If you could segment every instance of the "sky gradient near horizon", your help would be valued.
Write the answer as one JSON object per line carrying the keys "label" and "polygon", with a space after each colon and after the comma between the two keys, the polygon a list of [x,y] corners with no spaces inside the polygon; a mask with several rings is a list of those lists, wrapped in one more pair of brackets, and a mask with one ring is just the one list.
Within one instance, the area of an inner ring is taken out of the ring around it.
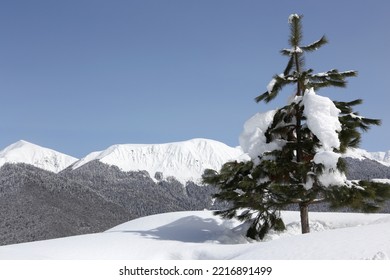
{"label": "sky gradient near horizon", "polygon": [[364,134],[361,147],[370,151],[390,150],[390,95],[387,83],[389,67],[390,34],[387,29],[390,25],[390,2],[377,0],[369,1],[324,1],[194,0],[78,0],[56,1],[1,0],[0,5],[0,88],[1,103],[0,118],[0,149],[22,139],[80,158],[93,151],[102,150],[113,144],[130,143],[160,143],[181,141],[193,138],[210,138],[236,147],[245,121],[254,114],[281,106],[292,92],[292,88],[286,88],[276,102],[256,104],[253,99],[265,90],[273,75],[283,72],[287,59],[279,54],[280,50],[288,47],[287,41],[289,32],[288,17],[291,13],[303,14],[304,42],[311,43],[325,34],[330,43],[306,57],[306,65],[319,73],[335,68],[342,70],[358,70],[358,78],[351,78],[346,89],[323,89],[319,93],[334,99],[344,101],[362,98],[365,102],[357,108],[363,116],[382,119],[383,124]]}

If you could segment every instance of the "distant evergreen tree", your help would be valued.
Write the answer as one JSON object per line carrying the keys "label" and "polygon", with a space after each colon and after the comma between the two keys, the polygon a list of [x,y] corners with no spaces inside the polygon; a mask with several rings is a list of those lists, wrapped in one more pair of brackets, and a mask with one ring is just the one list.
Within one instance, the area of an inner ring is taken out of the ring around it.
{"label": "distant evergreen tree", "polygon": [[229,201],[231,205],[228,209],[214,212],[225,218],[237,218],[251,223],[246,236],[261,240],[270,229],[284,230],[285,226],[279,212],[292,204],[299,205],[301,219],[302,233],[310,232],[308,212],[309,205],[326,201],[334,208],[346,206],[366,212],[379,211],[381,203],[390,197],[390,187],[386,184],[364,181],[348,181],[345,175],[345,164],[340,155],[350,147],[357,147],[361,139],[361,131],[365,131],[372,125],[380,125],[380,120],[364,118],[354,111],[353,107],[362,103],[360,99],[349,102],[337,102],[316,94],[316,91],[325,87],[346,87],[346,78],[357,76],[357,71],[348,71],[340,72],[335,69],[322,73],[315,74],[312,69],[305,69],[304,54],[315,51],[327,43],[325,36],[309,45],[302,45],[302,33],[301,16],[294,14],[289,17],[290,30],[289,49],[282,49],[281,54],[288,57],[287,65],[282,74],[275,75],[267,87],[267,91],[256,98],[256,102],[271,102],[287,84],[294,86],[294,93],[287,105],[280,109],[257,115],[258,128],[255,136],[251,136],[245,148],[253,160],[240,162],[229,162],[223,165],[220,171],[206,170],[203,176],[204,183],[218,186],[219,192],[214,196],[220,200]]}

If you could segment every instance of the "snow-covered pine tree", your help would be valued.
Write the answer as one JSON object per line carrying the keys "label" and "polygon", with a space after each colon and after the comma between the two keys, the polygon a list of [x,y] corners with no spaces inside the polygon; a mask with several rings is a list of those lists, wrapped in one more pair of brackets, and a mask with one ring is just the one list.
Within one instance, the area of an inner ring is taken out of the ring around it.
{"label": "snow-covered pine tree", "polygon": [[316,93],[319,89],[332,86],[339,87],[346,87],[346,78],[357,76],[357,71],[348,71],[340,72],[335,69],[325,72],[315,74],[313,70],[305,68],[304,54],[318,49],[328,42],[325,36],[309,45],[302,45],[302,16],[293,13],[289,18],[291,32],[289,40],[290,48],[281,51],[289,60],[282,74],[275,75],[267,87],[267,91],[256,98],[256,102],[264,101],[267,103],[273,100],[285,86],[293,86],[294,92],[287,105],[279,109],[257,114],[246,122],[240,140],[242,148],[252,160],[239,162],[229,162],[223,165],[220,171],[206,170],[202,178],[205,183],[217,186],[220,190],[214,197],[230,202],[231,208],[214,212],[226,218],[236,217],[241,220],[251,222],[246,236],[261,240],[270,229],[283,230],[285,227],[279,211],[294,204],[299,206],[301,218],[302,233],[310,232],[308,210],[311,203],[328,202],[331,207],[348,207],[366,212],[373,212],[380,209],[380,204],[390,197],[390,186],[381,183],[348,181],[345,174],[345,165],[341,155],[348,147],[357,147],[360,142],[361,131],[365,131],[372,125],[379,125],[381,120],[364,118],[354,111],[353,107],[362,103],[360,99],[349,102],[337,102]]}

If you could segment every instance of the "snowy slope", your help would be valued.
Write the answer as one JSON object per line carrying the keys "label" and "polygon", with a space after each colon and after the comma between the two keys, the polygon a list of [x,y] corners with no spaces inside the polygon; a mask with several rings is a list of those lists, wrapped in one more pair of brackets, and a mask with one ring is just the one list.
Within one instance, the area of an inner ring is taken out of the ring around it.
{"label": "snowy slope", "polygon": [[237,221],[222,220],[208,211],[196,211],[194,212],[180,212],[161,214],[137,219],[123,224],[103,233],[76,236],[0,247],[0,259],[115,259],[170,260],[186,259],[190,260],[199,259],[271,259],[275,260],[288,259],[306,260],[323,259],[333,260],[390,259],[390,214],[319,213],[310,213],[312,234],[300,235],[299,212],[282,212],[288,230],[281,233],[271,233],[265,242],[249,242],[243,235],[244,231]]}
{"label": "snowy slope", "polygon": [[23,140],[21,140],[13,144],[0,151],[0,167],[6,163],[23,163],[30,164],[43,169],[54,172],[59,172],[78,160],[75,158],[56,151],[36,145]]}
{"label": "snowy slope", "polygon": [[114,145],[103,151],[91,153],[84,158],[74,164],[71,168],[76,169],[93,160],[98,160],[106,164],[118,166],[123,171],[133,171],[144,170],[148,171],[151,177],[154,178],[156,172],[162,172],[164,177],[173,176],[181,182],[192,181],[197,182],[200,178],[206,168],[218,170],[226,162],[230,160],[239,158],[243,153],[240,148],[233,148],[217,141],[205,139],[194,139],[186,141],[162,144],[132,144]]}
{"label": "snowy slope", "polygon": [[350,148],[343,156],[345,157],[349,157],[361,160],[366,159],[374,160],[377,161],[382,164],[388,166],[390,166],[390,151],[384,152],[369,152],[365,150],[361,149]]}

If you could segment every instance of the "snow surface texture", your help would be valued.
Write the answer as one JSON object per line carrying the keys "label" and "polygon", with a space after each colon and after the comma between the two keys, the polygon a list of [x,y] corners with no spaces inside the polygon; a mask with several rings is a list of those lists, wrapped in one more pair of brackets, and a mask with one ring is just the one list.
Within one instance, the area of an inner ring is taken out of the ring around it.
{"label": "snow surface texture", "polygon": [[30,164],[43,169],[57,173],[62,170],[74,163],[78,159],[64,154],[47,148],[41,147],[23,140],[21,140],[13,144],[0,151],[0,167],[7,163],[23,163]]}
{"label": "snow surface texture", "polygon": [[165,178],[172,176],[182,183],[189,181],[199,182],[205,169],[210,169],[219,170],[225,162],[237,159],[244,154],[240,148],[232,148],[220,142],[206,139],[193,139],[188,141],[160,144],[132,144],[114,145],[103,151],[99,152],[93,152],[74,164],[71,168],[76,169],[93,160],[98,160],[106,164],[118,166],[122,171],[131,171],[146,170],[150,175],[154,179],[157,172],[161,172]]}
{"label": "snow surface texture", "polygon": [[308,260],[359,260],[364,259],[368,260],[389,259],[390,255],[390,214],[317,213],[312,212],[310,225],[312,233],[304,235],[300,234],[299,212],[283,212],[282,216],[288,229],[281,233],[271,232],[263,242],[250,242],[244,236],[245,229],[238,221],[224,220],[215,216],[209,211],[196,211],[194,212],[179,212],[162,214],[140,218],[123,224],[102,233],[83,235],[0,247],[0,259],[72,259],[76,260],[89,259],[130,259],[147,260],[155,259],[159,260],[200,259],[265,259],[280,260],[285,259]]}

